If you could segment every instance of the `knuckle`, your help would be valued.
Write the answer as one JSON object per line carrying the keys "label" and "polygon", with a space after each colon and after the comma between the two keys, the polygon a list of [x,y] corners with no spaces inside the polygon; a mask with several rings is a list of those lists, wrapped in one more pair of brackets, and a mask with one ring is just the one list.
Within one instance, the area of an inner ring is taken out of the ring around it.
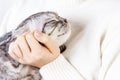
{"label": "knuckle", "polygon": [[29,33],[25,36],[26,38],[27,39],[31,38],[31,33]]}
{"label": "knuckle", "polygon": [[26,37],[30,37],[31,36],[30,33],[26,35]]}
{"label": "knuckle", "polygon": [[20,36],[16,39],[15,43],[18,43],[22,41],[23,37],[24,36]]}
{"label": "knuckle", "polygon": [[23,36],[25,36],[30,33],[29,32],[29,31],[25,32],[24,31]]}

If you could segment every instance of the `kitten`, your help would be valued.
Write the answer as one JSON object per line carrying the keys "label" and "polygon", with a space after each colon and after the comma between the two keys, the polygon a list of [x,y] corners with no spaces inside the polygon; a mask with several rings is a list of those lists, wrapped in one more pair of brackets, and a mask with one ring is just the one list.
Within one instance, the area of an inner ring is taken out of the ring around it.
{"label": "kitten", "polygon": [[0,38],[0,80],[40,80],[41,78],[40,74],[39,73],[39,68],[34,67],[26,65],[21,64],[10,57],[8,53],[9,44],[14,41],[16,40],[17,36],[18,36],[27,31],[31,31],[35,29],[36,29],[43,32],[44,33],[49,35],[53,40],[57,42],[60,47],[61,54],[66,48],[67,47],[63,44],[69,39],[71,33],[71,29],[70,25],[69,25],[67,20],[59,16],[54,12],[40,12],[35,14],[34,14],[30,16],[26,19],[14,30],[5,34],[4,36]]}

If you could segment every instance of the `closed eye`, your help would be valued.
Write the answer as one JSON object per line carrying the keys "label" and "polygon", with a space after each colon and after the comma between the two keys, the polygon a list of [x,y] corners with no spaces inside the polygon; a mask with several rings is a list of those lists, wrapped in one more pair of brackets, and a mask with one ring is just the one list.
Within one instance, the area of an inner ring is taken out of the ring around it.
{"label": "closed eye", "polygon": [[56,22],[55,20],[51,20],[51,21],[45,23],[43,27],[42,32],[47,34],[49,35],[53,34],[52,33],[55,29],[57,27]]}

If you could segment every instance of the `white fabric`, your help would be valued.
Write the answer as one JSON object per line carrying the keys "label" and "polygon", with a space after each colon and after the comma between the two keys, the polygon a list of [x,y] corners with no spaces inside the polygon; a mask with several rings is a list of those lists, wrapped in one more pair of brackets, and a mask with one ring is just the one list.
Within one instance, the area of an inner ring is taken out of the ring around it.
{"label": "white fabric", "polygon": [[120,71],[120,42],[120,35],[119,37],[120,31],[120,12],[119,8],[120,6],[120,2],[116,0],[103,1],[91,0],[93,1],[71,0],[22,0],[14,6],[10,11],[4,20],[2,26],[1,24],[0,34],[7,32],[15,28],[24,19],[32,14],[42,11],[54,11],[58,13],[61,16],[68,19],[69,20],[72,27],[72,34],[70,40],[65,44],[68,46],[66,51],[57,58],[57,59],[50,63],[44,66],[40,69],[40,72],[43,78],[43,80],[120,80],[120,75],[119,77]]}
{"label": "white fabric", "polygon": [[5,14],[16,1],[19,1],[17,0],[0,0],[0,25],[2,20],[3,20],[3,16],[5,16]]}

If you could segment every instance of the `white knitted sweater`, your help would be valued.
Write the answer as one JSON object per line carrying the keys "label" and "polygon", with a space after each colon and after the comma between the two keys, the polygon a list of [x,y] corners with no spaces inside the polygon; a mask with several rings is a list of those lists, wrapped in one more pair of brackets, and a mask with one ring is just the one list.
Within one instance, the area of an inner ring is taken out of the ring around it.
{"label": "white knitted sweater", "polygon": [[101,1],[93,0],[89,1],[81,0],[20,0],[20,2],[16,3],[6,15],[4,19],[0,28],[0,32],[1,36],[4,33],[16,28],[16,26],[26,18],[32,14],[42,11],[54,11],[58,13],[61,16],[68,19],[69,20],[72,27],[72,34],[70,40],[65,44],[68,46],[66,51],[57,58],[57,59],[50,63],[42,67],[39,72],[40,72],[43,78],[43,80],[120,80],[120,75],[119,77],[120,71],[120,20],[120,5],[119,7],[120,2],[116,0],[111,1],[113,0],[106,1],[108,0]]}

